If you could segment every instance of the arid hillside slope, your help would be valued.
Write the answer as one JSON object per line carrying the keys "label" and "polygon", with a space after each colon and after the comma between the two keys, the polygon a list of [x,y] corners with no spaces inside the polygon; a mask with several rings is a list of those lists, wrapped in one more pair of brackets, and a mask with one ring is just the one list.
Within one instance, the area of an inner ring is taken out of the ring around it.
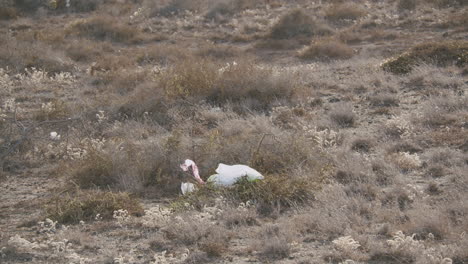
{"label": "arid hillside slope", "polygon": [[[468,7],[463,0],[323,1],[291,0],[0,0],[0,263],[400,263],[457,264],[468,263],[468,27]],[[205,181],[220,163],[249,165],[265,175],[265,180],[251,182],[244,180],[227,189],[207,184],[182,197],[179,184],[194,180],[179,167],[185,159],[195,160]]]}

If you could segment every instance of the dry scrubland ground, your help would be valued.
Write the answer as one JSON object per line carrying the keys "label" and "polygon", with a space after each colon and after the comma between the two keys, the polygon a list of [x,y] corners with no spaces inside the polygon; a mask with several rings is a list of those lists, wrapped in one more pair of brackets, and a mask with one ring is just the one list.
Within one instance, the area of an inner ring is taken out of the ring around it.
{"label": "dry scrubland ground", "polygon": [[[468,263],[468,180],[467,9],[465,1],[435,0],[365,1],[290,1],[194,0],[153,1],[133,0],[72,1],[68,9],[64,1],[0,1],[0,12],[0,202],[0,263],[445,263]],[[215,189],[209,186],[187,197],[179,197],[179,183],[186,180],[178,166],[186,157],[196,161],[205,180],[220,162],[248,164],[262,172],[267,179],[254,183],[242,182],[231,189]]]}

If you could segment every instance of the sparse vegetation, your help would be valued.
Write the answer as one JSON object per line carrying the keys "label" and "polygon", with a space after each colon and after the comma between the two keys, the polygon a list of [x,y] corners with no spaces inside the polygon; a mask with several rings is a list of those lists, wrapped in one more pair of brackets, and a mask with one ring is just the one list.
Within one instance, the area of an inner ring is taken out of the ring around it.
{"label": "sparse vegetation", "polygon": [[[430,264],[467,263],[467,238],[468,134],[467,68],[466,4],[459,0],[376,1],[196,0],[53,0],[0,0],[0,231],[0,263],[223,263],[426,263]],[[182,171],[180,165],[187,158],[195,161],[203,181],[213,175],[219,163],[249,165],[265,177],[252,183],[243,178],[230,187],[195,183],[189,172]],[[181,195],[181,183],[194,183],[192,192]]]}

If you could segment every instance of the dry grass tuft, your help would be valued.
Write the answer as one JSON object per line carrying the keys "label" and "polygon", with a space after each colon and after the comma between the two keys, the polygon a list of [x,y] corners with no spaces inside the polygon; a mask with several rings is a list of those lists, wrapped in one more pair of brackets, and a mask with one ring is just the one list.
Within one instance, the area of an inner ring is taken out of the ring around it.
{"label": "dry grass tuft", "polygon": [[91,62],[96,60],[100,56],[103,51],[103,47],[91,41],[82,39],[81,40],[72,42],[66,47],[65,51],[66,55],[72,59],[77,62]]}
{"label": "dry grass tuft", "polygon": [[468,64],[468,41],[461,41],[432,42],[419,44],[408,51],[402,54],[398,57],[390,60],[382,64],[383,69],[392,73],[399,74],[405,74],[410,72],[415,66],[426,63],[427,64],[432,64],[441,67],[452,65],[455,65],[459,67],[463,67]]}
{"label": "dry grass tuft", "polygon": [[95,16],[87,19],[80,19],[75,21],[68,25],[65,31],[67,35],[71,35],[104,41],[111,41],[123,43],[137,43],[142,41],[139,35],[135,28],[125,25],[115,18],[111,16]]}
{"label": "dry grass tuft", "polygon": [[14,19],[18,17],[18,11],[13,7],[0,7],[0,20],[7,20]]}
{"label": "dry grass tuft", "polygon": [[303,59],[312,59],[324,61],[337,60],[343,60],[351,58],[354,54],[353,49],[347,45],[341,42],[334,39],[319,39],[321,40],[314,41],[304,50],[298,56]]}
{"label": "dry grass tuft", "polygon": [[228,250],[228,246],[230,238],[230,234],[225,229],[221,227],[211,228],[208,233],[200,242],[199,248],[204,252],[206,252],[209,257],[220,257]]}
{"label": "dry grass tuft", "polygon": [[325,12],[325,17],[330,20],[332,21],[347,20],[355,20],[361,17],[366,15],[367,13],[362,7],[354,3],[342,3],[338,4],[334,4],[329,7]]}
{"label": "dry grass tuft", "polygon": [[227,17],[230,17],[235,14],[243,10],[254,7],[257,3],[257,1],[239,0],[224,0],[222,1],[216,2],[216,4],[208,10],[204,17],[207,19],[221,21]]}
{"label": "dry grass tuft", "polygon": [[284,232],[280,225],[267,225],[262,229],[257,241],[254,246],[259,253],[262,258],[266,260],[278,260],[286,258],[291,254],[291,247],[289,243],[288,234]]}
{"label": "dry grass tuft", "polygon": [[179,63],[162,75],[160,79],[160,86],[164,89],[167,96],[174,99],[189,99],[197,101],[204,100],[213,105],[220,106],[230,103],[235,106],[235,110],[242,113],[246,108],[250,110],[262,112],[268,111],[271,107],[280,102],[290,102],[293,98],[296,89],[295,82],[286,75],[279,75],[275,74],[273,69],[267,68],[260,68],[248,62],[244,63],[224,65],[220,65],[211,61],[194,59]]}
{"label": "dry grass tuft", "polygon": [[223,213],[222,218],[227,228],[232,229],[236,227],[243,226],[249,226],[258,225],[257,216],[257,214],[255,210],[246,209],[231,208],[226,210]]}
{"label": "dry grass tuft", "polygon": [[63,195],[52,199],[46,204],[46,217],[64,224],[75,224],[81,221],[94,221],[98,213],[102,219],[112,219],[114,211],[121,210],[119,209],[127,210],[130,215],[138,216],[143,214],[143,209],[137,199],[133,198],[127,193],[117,193],[106,191],[80,191],[76,193]]}
{"label": "dry grass tuft", "polygon": [[113,176],[113,165],[112,160],[110,156],[104,153],[100,153],[96,151],[92,151],[84,160],[80,161],[75,170],[71,172],[71,180],[76,184],[82,188],[86,189],[98,187],[107,188],[115,185],[117,180]]}
{"label": "dry grass tuft", "polygon": [[333,108],[330,112],[329,114],[329,118],[337,125],[342,128],[347,128],[352,127],[356,124],[357,118],[356,114],[354,114],[352,106],[348,104],[339,104]]}
{"label": "dry grass tuft", "polygon": [[205,263],[209,263],[211,260],[205,252],[194,252],[190,254],[187,259],[184,260],[183,264],[192,264]]}
{"label": "dry grass tuft", "polygon": [[286,239],[274,238],[273,239],[269,239],[265,240],[260,251],[261,256],[267,259],[278,260],[286,258],[291,254],[291,248]]}
{"label": "dry grass tuft", "polygon": [[402,11],[409,10],[414,10],[416,8],[417,2],[416,0],[399,0],[397,6],[398,10]]}
{"label": "dry grass tuft", "polygon": [[396,95],[390,94],[377,94],[379,95],[371,96],[369,99],[370,105],[374,107],[394,107],[399,105],[399,100]]}
{"label": "dry grass tuft", "polygon": [[351,149],[358,152],[368,153],[372,149],[375,144],[373,140],[366,138],[357,138],[359,139],[355,139],[351,144]]}
{"label": "dry grass tuft", "polygon": [[65,60],[57,53],[51,49],[51,47],[35,40],[27,41],[7,36],[7,34],[0,36],[0,68],[8,68],[18,73],[23,72],[27,68],[34,68],[43,70],[52,75],[52,74],[62,72],[69,72],[73,69],[72,65]]}
{"label": "dry grass tuft", "polygon": [[316,35],[320,36],[332,34],[332,29],[323,24],[321,24],[316,21],[310,16],[300,9],[296,9],[288,13],[281,17],[277,23],[271,28],[270,33],[266,36],[271,39],[288,39],[300,37],[305,37],[309,38]]}
{"label": "dry grass tuft", "polygon": [[182,221],[172,221],[164,230],[166,238],[172,240],[170,241],[176,245],[181,244],[188,246],[198,243],[210,233],[209,227],[202,222],[198,222],[194,217],[188,214],[184,214],[186,215],[181,215]]}

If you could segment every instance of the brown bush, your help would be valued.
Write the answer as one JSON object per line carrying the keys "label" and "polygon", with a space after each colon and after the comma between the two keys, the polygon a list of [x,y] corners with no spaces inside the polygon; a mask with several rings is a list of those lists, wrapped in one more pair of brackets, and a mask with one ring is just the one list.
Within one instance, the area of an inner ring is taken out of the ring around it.
{"label": "brown bush", "polygon": [[101,47],[90,41],[82,40],[78,41],[75,41],[68,45],[67,46],[65,50],[66,55],[72,59],[77,62],[91,62],[96,60],[100,55],[102,51],[102,47]]}
{"label": "brown bush", "polygon": [[256,211],[252,210],[244,210],[235,208],[231,208],[224,211],[222,216],[221,217],[223,220],[227,228],[231,229],[240,226],[249,226],[256,225],[258,224]]}
{"label": "brown bush", "polygon": [[355,125],[357,117],[356,116],[353,111],[353,109],[351,105],[345,104],[339,104],[332,109],[329,114],[329,118],[336,124],[340,127],[344,128],[348,127],[352,127]]}
{"label": "brown bush", "polygon": [[390,147],[387,152],[390,153],[406,152],[412,154],[416,153],[420,153],[424,150],[422,148],[418,146],[413,143],[409,142],[399,142]]}
{"label": "brown bush", "polygon": [[172,243],[176,245],[180,244],[188,246],[193,245],[199,242],[210,233],[209,226],[205,225],[202,223],[194,224],[195,219],[191,215],[185,214],[180,216],[184,221],[171,221],[169,225],[163,230],[167,239],[170,239]]}
{"label": "brown bush", "polygon": [[117,179],[113,178],[113,166],[112,162],[111,157],[103,153],[93,151],[89,154],[87,158],[79,162],[76,169],[71,173],[71,178],[73,182],[82,188],[86,189],[91,188],[98,187],[107,188],[113,186],[117,183]]}
{"label": "brown bush", "polygon": [[300,37],[304,37],[309,38],[313,36],[321,36],[328,35],[332,33],[332,29],[325,25],[317,22],[310,16],[300,9],[296,9],[282,16],[276,24],[274,24],[267,36],[268,38],[273,39],[288,39]]}
{"label": "brown bush", "polygon": [[68,104],[67,103],[61,100],[52,100],[46,103],[52,107],[50,109],[44,108],[42,108],[34,114],[33,118],[38,121],[60,120],[62,120],[70,116],[72,111]]}
{"label": "brown bush", "polygon": [[290,247],[288,236],[282,229],[279,225],[266,225],[261,231],[258,237],[258,241],[254,242],[254,246],[259,253],[261,257],[267,260],[279,260],[288,257],[291,253],[291,245]]}
{"label": "brown bush", "polygon": [[0,7],[0,20],[4,20],[15,19],[18,15],[18,14],[17,10],[13,7]]}
{"label": "brown bush", "polygon": [[278,238],[272,238],[274,239],[269,239],[265,240],[263,245],[259,252],[261,256],[268,259],[277,260],[283,259],[288,257],[291,253],[291,248],[289,244],[288,244],[286,240]]}
{"label": "brown bush", "polygon": [[435,128],[445,126],[452,126],[455,128],[463,125],[462,123],[468,109],[468,100],[466,97],[450,96],[442,96],[440,97],[435,97],[426,103],[422,111],[422,115],[416,121],[427,127]]}
{"label": "brown bush", "polygon": [[415,0],[399,0],[397,6],[398,9],[402,11],[407,10],[414,10],[416,7],[417,1]]}
{"label": "brown bush", "polygon": [[363,40],[365,35],[361,32],[352,28],[351,29],[347,29],[342,31],[338,33],[338,39],[344,43],[347,44],[354,44],[361,43]]}
{"label": "brown bush", "polygon": [[303,59],[311,59],[324,61],[337,60],[342,60],[351,58],[354,54],[354,50],[347,45],[343,43],[333,39],[324,39],[318,40],[313,42],[304,50],[298,56]]}
{"label": "brown bush", "polygon": [[[75,163],[71,164],[71,169],[67,170],[66,175],[75,183],[82,188],[97,188],[127,191],[134,193],[143,194],[153,197],[169,195],[177,195],[180,187],[180,181],[174,179],[174,177],[180,174],[179,164],[183,158],[189,157],[188,152],[190,145],[186,142],[186,138],[182,138],[177,135],[173,136],[158,138],[158,145],[154,142],[150,144],[139,145],[131,143],[132,139],[120,140],[106,144],[102,150],[97,150],[92,146],[84,146],[87,152],[87,156],[82,160]],[[141,140],[141,136],[136,138]]]}
{"label": "brown bush", "polygon": [[71,35],[89,38],[104,41],[102,40],[111,41],[125,43],[137,43],[142,40],[139,35],[138,31],[135,28],[125,25],[115,18],[110,16],[96,16],[86,19],[80,19],[75,21],[68,25],[65,31],[67,35]]}
{"label": "brown bush", "polygon": [[240,63],[236,65],[220,65],[211,61],[203,60],[192,60],[179,63],[165,73],[160,80],[160,86],[165,90],[167,97],[175,99],[189,99],[197,101],[204,100],[213,105],[219,106],[231,103],[236,106],[235,110],[239,112],[245,112],[246,109],[263,112],[268,111],[275,103],[292,101],[296,89],[295,84],[288,76],[278,76],[273,73],[273,69],[265,68],[262,69],[250,63]]}
{"label": "brown bush", "polygon": [[220,18],[229,17],[245,9],[251,8],[255,6],[257,1],[237,0],[223,0],[225,1],[218,2],[209,9],[205,15],[206,20],[207,19],[211,19],[220,20]]}
{"label": "brown bush", "polygon": [[70,1],[70,7],[73,11],[78,12],[90,12],[96,10],[101,4],[105,2],[104,0],[82,0],[78,1]]}
{"label": "brown bush", "polygon": [[27,68],[34,68],[43,70],[51,74],[61,72],[69,72],[73,69],[72,64],[60,57],[60,54],[56,53],[51,47],[35,40],[27,41],[21,41],[15,38],[6,35],[0,37],[0,67],[3,68],[8,68],[7,67],[17,73],[22,72]]}
{"label": "brown bush", "polygon": [[345,20],[355,20],[367,14],[367,12],[360,6],[356,4],[352,3],[343,3],[341,4],[334,4],[330,6],[326,11],[325,9],[325,17],[330,20],[334,21]]}
{"label": "brown bush", "polygon": [[384,70],[397,74],[405,74],[410,72],[416,66],[422,63],[431,64],[441,67],[452,65],[456,65],[459,67],[463,67],[468,64],[468,41],[447,41],[443,42],[434,42],[424,43],[417,45],[401,55],[382,64]]}
{"label": "brown bush", "polygon": [[221,227],[214,227],[209,230],[207,235],[200,241],[199,248],[204,252],[206,252],[209,257],[219,257],[223,255],[228,249],[229,239],[230,241],[230,235],[227,230]]}
{"label": "brown bush", "polygon": [[114,211],[122,209],[127,210],[129,214],[138,216],[143,214],[143,209],[138,200],[125,193],[117,193],[101,191],[81,191],[77,193],[64,195],[52,199],[47,203],[46,210],[46,217],[64,224],[75,224],[81,221],[93,221],[98,213],[102,219],[112,219]]}
{"label": "brown bush", "polygon": [[357,138],[359,139],[355,139],[351,144],[351,149],[358,152],[362,152],[366,153],[370,151],[375,144],[371,139],[363,138]]}
{"label": "brown bush", "polygon": [[[213,2],[208,0],[172,0],[167,4],[162,6],[156,3],[147,3],[147,5],[150,9],[150,15],[153,16],[159,15],[164,16],[169,16],[176,15],[182,12],[187,11],[192,11],[201,12],[205,10],[209,7],[213,5]],[[153,2],[155,1],[150,1]]]}
{"label": "brown bush", "polygon": [[464,6],[467,4],[466,1],[460,0],[428,0],[426,1],[440,8],[444,8],[456,6]]}
{"label": "brown bush", "polygon": [[398,106],[399,104],[399,100],[395,95],[389,94],[380,94],[373,96],[369,97],[370,105],[374,107],[389,107]]}
{"label": "brown bush", "polygon": [[35,12],[39,7],[43,7],[46,6],[45,1],[27,0],[16,0],[14,4],[16,8],[22,11],[23,12]]}

